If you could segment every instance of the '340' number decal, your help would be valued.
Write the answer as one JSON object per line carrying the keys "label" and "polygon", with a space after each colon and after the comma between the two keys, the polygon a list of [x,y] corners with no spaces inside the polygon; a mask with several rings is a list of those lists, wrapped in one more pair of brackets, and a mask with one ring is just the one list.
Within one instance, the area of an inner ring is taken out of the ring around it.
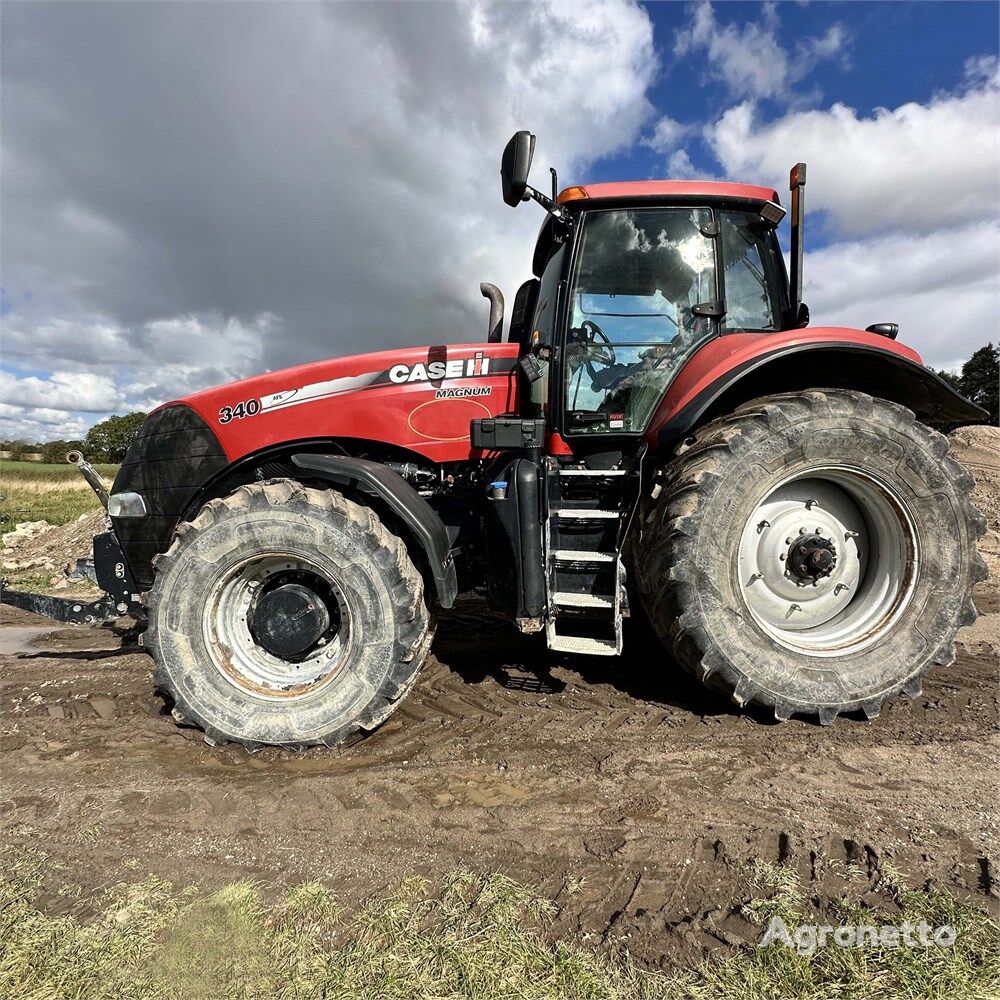
{"label": "'340' number decal", "polygon": [[260,401],[254,397],[245,401],[240,401],[234,406],[223,406],[219,412],[219,422],[224,425],[235,419],[239,419],[256,415],[260,412],[261,406]]}

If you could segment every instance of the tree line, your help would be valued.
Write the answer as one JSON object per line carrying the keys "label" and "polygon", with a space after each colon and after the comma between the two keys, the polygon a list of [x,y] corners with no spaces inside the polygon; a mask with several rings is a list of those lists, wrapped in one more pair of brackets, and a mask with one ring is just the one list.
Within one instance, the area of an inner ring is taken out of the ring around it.
{"label": "tree line", "polygon": [[12,460],[22,460],[29,455],[41,455],[45,462],[64,463],[67,452],[80,449],[90,462],[121,463],[132,440],[147,417],[144,412],[135,412],[124,415],[114,415],[95,424],[87,433],[84,439],[62,439],[41,443],[35,443],[24,440],[5,440],[0,443],[0,450],[10,453]]}

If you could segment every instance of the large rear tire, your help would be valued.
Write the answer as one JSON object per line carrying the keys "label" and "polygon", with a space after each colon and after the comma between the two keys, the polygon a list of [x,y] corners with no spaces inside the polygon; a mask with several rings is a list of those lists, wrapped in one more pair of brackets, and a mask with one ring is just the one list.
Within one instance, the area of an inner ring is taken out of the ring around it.
{"label": "large rear tire", "polygon": [[957,629],[976,620],[971,588],[988,573],[975,547],[987,524],[970,500],[973,477],[948,455],[948,439],[916,421],[912,411],[855,391],[816,390],[757,399],[700,429],[682,444],[644,499],[632,551],[633,572],[652,627],[682,666],[741,705],[755,703],[769,708],[780,721],[796,713],[817,716],[825,725],[845,711],[877,716],[885,700],[900,692],[917,696],[927,670],[953,662]]}
{"label": "large rear tire", "polygon": [[386,529],[371,511],[332,491],[306,488],[291,479],[244,486],[206,505],[193,521],[181,525],[169,550],[157,559],[155,583],[148,596],[149,626],[144,641],[155,661],[155,684],[173,699],[175,718],[201,727],[209,744],[237,741],[253,751],[269,744],[296,749],[318,744],[333,746],[378,727],[412,687],[434,634],[421,579],[401,540]]}

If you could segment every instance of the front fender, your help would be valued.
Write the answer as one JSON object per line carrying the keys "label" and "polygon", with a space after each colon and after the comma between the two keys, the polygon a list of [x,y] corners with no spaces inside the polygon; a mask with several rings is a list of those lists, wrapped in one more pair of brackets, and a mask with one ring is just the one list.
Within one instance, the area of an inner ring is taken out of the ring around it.
{"label": "front fender", "polygon": [[456,569],[447,530],[437,513],[399,474],[381,463],[351,457],[304,453],[293,455],[291,460],[299,468],[341,487],[377,498],[406,529],[410,540],[418,547],[434,581],[438,600],[443,608],[453,607],[458,590]]}
{"label": "front fender", "polygon": [[872,333],[838,328],[821,328],[773,334],[731,334],[716,338],[697,351],[672,384],[651,421],[646,436],[651,447],[669,446],[702,424],[754,398],[782,392],[794,392],[814,388],[840,388],[860,391],[907,406],[925,423],[954,426],[985,421],[988,413],[962,396],[945,381],[922,364],[919,355],[910,348]]}

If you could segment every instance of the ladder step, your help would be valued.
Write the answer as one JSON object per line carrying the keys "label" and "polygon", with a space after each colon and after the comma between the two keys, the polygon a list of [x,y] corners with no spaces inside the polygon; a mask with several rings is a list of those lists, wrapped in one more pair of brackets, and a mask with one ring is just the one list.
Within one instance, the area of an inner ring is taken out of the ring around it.
{"label": "ladder step", "polygon": [[556,605],[564,607],[614,609],[614,598],[610,596],[568,592],[554,592],[551,598]]}
{"label": "ladder step", "polygon": [[582,519],[589,520],[612,519],[620,519],[620,511],[591,509],[563,508],[556,511],[556,517],[564,519]]}
{"label": "ladder step", "polygon": [[617,655],[619,651],[617,643],[614,639],[600,639],[585,637],[560,635],[549,630],[548,639],[548,645],[551,650],[583,654],[612,656]]}
{"label": "ladder step", "polygon": [[580,476],[603,477],[609,477],[624,476],[627,470],[621,469],[609,469],[605,470],[589,469],[564,469],[562,468],[557,471],[562,476]]}
{"label": "ladder step", "polygon": [[614,562],[617,553],[611,552],[590,551],[578,550],[554,550],[551,555],[556,561],[563,562]]}

